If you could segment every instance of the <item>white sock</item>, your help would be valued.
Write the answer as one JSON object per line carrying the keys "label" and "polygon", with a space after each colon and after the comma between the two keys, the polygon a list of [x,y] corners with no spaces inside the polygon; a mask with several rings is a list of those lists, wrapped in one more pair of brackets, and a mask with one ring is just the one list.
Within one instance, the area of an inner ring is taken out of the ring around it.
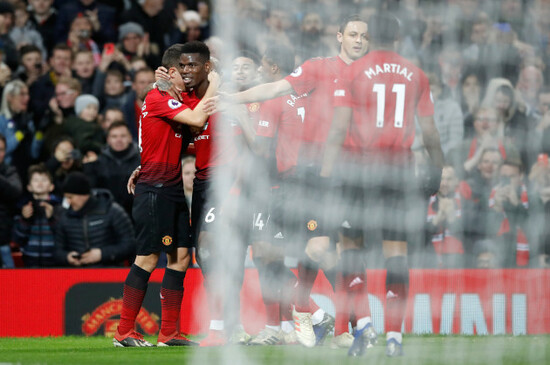
{"label": "white sock", "polygon": [[271,329],[277,331],[277,332],[281,330],[281,326],[266,325],[266,328]]}
{"label": "white sock", "polygon": [[360,318],[357,322],[357,327],[358,329],[362,329],[369,324],[373,323],[372,322],[371,317],[362,317],[364,318]]}
{"label": "white sock", "polygon": [[402,342],[402,333],[398,332],[387,332],[386,336],[386,340],[395,339],[400,345]]}
{"label": "white sock", "polygon": [[293,331],[294,329],[294,322],[292,321],[281,321],[281,328],[284,333],[289,333]]}
{"label": "white sock", "polygon": [[209,329],[212,330],[224,331],[224,320],[211,320]]}
{"label": "white sock", "polygon": [[311,318],[312,320],[312,324],[315,325],[319,324],[323,319],[324,317],[325,312],[323,309],[319,308],[315,313],[313,313]]}

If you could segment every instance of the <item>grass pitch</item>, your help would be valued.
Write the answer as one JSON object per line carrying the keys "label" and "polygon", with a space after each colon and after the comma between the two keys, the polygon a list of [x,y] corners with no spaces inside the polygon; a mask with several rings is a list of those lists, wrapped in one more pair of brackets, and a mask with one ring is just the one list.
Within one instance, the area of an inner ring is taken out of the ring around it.
{"label": "grass pitch", "polygon": [[[550,364],[550,336],[471,336],[417,336],[407,335],[405,339],[405,356],[401,358],[386,358],[383,336],[381,336],[378,344],[361,358],[348,358],[346,349],[333,350],[327,345],[310,349],[299,346],[277,346],[263,347],[241,346],[229,346],[213,348],[114,348],[110,339],[102,337],[81,337],[75,336],[51,338],[0,338],[0,365],[7,364],[130,364],[134,365],[145,364],[167,365],[172,364],[216,364],[239,365],[266,364],[312,364],[316,365],[331,364],[454,364]],[[148,340],[155,343],[157,339],[149,336]]]}

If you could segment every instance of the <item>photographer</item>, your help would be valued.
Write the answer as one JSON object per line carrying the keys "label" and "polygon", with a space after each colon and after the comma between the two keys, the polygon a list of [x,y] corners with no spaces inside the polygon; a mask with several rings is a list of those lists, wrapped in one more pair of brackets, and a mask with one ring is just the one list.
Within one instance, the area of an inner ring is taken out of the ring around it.
{"label": "photographer", "polygon": [[526,234],[528,231],[526,228],[529,204],[528,199],[527,189],[523,181],[524,176],[522,170],[522,165],[519,159],[506,159],[499,168],[499,182],[493,188],[489,200],[489,225],[488,229],[494,238],[500,248],[499,257],[503,267],[523,267],[528,265],[529,261],[529,245]]}
{"label": "photographer", "polygon": [[82,155],[80,151],[75,148],[75,144],[72,138],[65,136],[63,136],[54,143],[53,152],[49,159],[46,162],[46,166],[53,177],[55,188],[53,192],[55,195],[62,196],[63,192],[61,188],[66,177],[71,171],[82,171]]}
{"label": "photographer", "polygon": [[550,168],[547,154],[540,154],[537,161],[531,169],[529,176],[529,180],[532,193],[532,204],[530,208],[530,220],[531,244],[533,255],[531,260],[532,266],[546,268],[550,268],[550,227],[547,223],[550,219]]}
{"label": "photographer", "polygon": [[54,265],[54,232],[56,221],[60,211],[60,198],[52,194],[54,188],[52,175],[43,164],[29,166],[28,175],[29,179],[27,189],[30,194],[26,194],[22,200],[18,203],[19,213],[15,218],[14,231],[14,242],[19,245],[23,254],[23,260],[26,267],[46,267]]}

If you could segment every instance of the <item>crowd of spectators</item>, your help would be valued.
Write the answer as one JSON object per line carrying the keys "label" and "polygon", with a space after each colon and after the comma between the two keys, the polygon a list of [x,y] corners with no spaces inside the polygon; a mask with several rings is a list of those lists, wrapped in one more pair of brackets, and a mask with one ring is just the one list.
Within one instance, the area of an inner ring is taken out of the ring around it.
{"label": "crowd of spectators", "polygon": [[[126,193],[125,182],[139,161],[137,125],[147,86],[152,83],[163,52],[172,43],[199,40],[206,41],[216,59],[231,59],[230,49],[260,54],[273,42],[294,47],[297,65],[309,58],[337,55],[339,46],[334,37],[341,17],[355,12],[365,17],[381,9],[393,12],[401,21],[402,33],[398,51],[428,73],[435,106],[435,118],[446,159],[440,191],[426,201],[426,224],[416,237],[413,251],[428,259],[419,261],[416,266],[442,267],[550,267],[550,233],[547,222],[550,215],[550,86],[550,2],[543,0],[442,1],[404,0],[324,0],[276,1],[242,0],[214,3],[207,0],[26,0],[0,1],[0,90],[0,249],[3,267],[13,267],[12,252],[22,251],[25,267],[72,265],[112,265],[132,261],[133,249],[131,214],[132,197]],[[186,196],[190,196],[193,168],[184,168]],[[420,170],[425,153],[419,137],[414,145]],[[93,231],[78,231],[78,220],[85,220]]]}

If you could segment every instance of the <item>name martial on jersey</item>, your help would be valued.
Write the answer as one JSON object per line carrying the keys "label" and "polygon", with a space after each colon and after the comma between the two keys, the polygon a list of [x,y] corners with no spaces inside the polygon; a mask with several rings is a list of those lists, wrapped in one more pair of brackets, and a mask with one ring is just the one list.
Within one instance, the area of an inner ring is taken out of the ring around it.
{"label": "name martial on jersey", "polygon": [[413,72],[408,71],[407,67],[394,63],[384,63],[381,65],[377,64],[364,71],[365,75],[370,79],[375,76],[382,73],[391,73],[404,76],[407,80],[412,82]]}

